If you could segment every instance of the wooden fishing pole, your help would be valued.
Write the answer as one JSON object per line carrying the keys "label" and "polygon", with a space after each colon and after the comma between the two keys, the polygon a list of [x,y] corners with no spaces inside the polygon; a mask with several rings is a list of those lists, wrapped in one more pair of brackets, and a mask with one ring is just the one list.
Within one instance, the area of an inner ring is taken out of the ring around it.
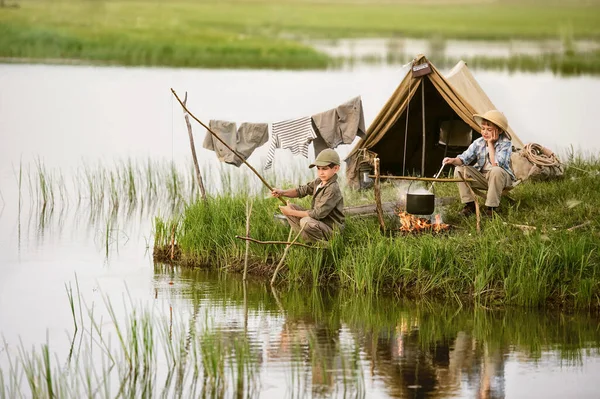
{"label": "wooden fishing pole", "polygon": [[[206,125],[196,117],[188,110],[186,106],[178,96],[176,92],[171,87],[171,91],[184,110],[188,114],[196,121],[201,125],[215,138],[220,142],[242,161],[246,165],[250,168],[252,172],[256,175],[269,190],[269,191],[273,191],[273,188],[269,184],[258,172],[254,167],[249,164],[243,156],[233,149],[222,139],[215,133]],[[281,202],[285,205],[287,205],[286,201],[282,198],[278,197]]]}

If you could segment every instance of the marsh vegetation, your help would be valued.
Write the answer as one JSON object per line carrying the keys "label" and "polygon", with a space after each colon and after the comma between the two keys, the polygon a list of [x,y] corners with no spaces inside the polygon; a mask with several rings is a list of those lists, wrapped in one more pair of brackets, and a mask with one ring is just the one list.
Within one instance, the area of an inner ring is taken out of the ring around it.
{"label": "marsh vegetation", "polygon": [[[550,182],[524,183],[511,192],[512,201],[505,200],[501,214],[483,221],[483,233],[477,233],[475,218],[458,218],[459,202],[438,211],[455,228],[448,234],[399,234],[397,215],[389,216],[387,234],[381,234],[376,218],[349,218],[343,235],[337,235],[324,248],[314,249],[294,247],[285,262],[284,283],[314,285],[332,284],[361,293],[376,294],[385,292],[415,298],[446,298],[459,303],[475,303],[486,306],[509,305],[536,307],[551,305],[573,308],[600,308],[600,263],[598,226],[600,203],[596,194],[600,184],[600,164],[597,158],[583,159],[572,154],[567,163],[567,172],[564,179]],[[213,196],[208,203],[195,202],[189,205],[183,214],[171,219],[157,218],[155,222],[155,258],[192,267],[208,267],[239,272],[244,258],[245,243],[234,237],[245,235],[246,202],[253,201],[251,236],[264,241],[275,240],[286,241],[288,227],[274,219],[278,204],[275,200],[253,197],[247,192]],[[279,245],[252,245],[250,255],[256,274],[270,274],[283,251]],[[372,192],[347,192],[346,205],[373,202]],[[405,191],[390,183],[384,191],[388,200],[398,201]],[[440,196],[457,196],[455,185],[446,185],[438,189]],[[301,205],[309,208],[310,204],[305,198]],[[525,231],[519,225],[531,226]]]}
{"label": "marsh vegetation", "polygon": [[[306,0],[249,2],[244,0],[216,1],[188,1],[168,2],[107,0],[103,1],[64,0],[51,2],[31,0],[19,2],[19,8],[0,8],[0,56],[12,61],[86,63],[224,68],[271,68],[300,69],[335,67],[344,61],[315,50],[307,41],[314,39],[329,39],[370,37],[399,38],[405,37],[426,38],[435,43],[450,39],[491,40],[531,39],[536,40],[556,39],[565,45],[563,51],[539,56],[499,58],[482,55],[467,60],[483,67],[535,70],[551,70],[568,73],[598,73],[599,53],[579,50],[572,44],[581,39],[598,41],[600,37],[600,3],[593,1],[545,2],[536,0],[522,2],[450,1],[417,2],[404,0],[379,2],[330,1],[316,2]],[[441,65],[452,61],[432,56],[430,58]],[[388,58],[396,59],[399,55],[391,52]],[[407,63],[415,54],[398,62]]]}

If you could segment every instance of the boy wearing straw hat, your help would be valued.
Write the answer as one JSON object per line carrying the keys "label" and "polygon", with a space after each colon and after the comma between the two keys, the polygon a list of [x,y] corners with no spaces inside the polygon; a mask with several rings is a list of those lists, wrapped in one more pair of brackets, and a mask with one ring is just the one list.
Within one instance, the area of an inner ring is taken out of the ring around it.
{"label": "boy wearing straw hat", "polygon": [[317,167],[317,179],[299,187],[285,190],[274,188],[271,193],[273,197],[301,198],[309,195],[313,196],[311,210],[306,210],[288,201],[286,206],[280,206],[281,211],[286,217],[291,227],[296,231],[302,229],[302,238],[308,242],[314,242],[318,240],[328,240],[332,236],[334,229],[344,230],[343,197],[337,179],[337,173],[340,168],[340,158],[336,151],[328,148],[319,153],[314,163],[309,168]]}
{"label": "boy wearing straw hat", "polygon": [[[500,203],[501,196],[504,189],[511,186],[516,179],[510,165],[512,150],[512,143],[508,128],[507,118],[500,111],[491,110],[481,115],[475,114],[474,118],[481,127],[481,137],[476,140],[461,154],[454,158],[444,158],[442,163],[456,166],[454,176],[459,179],[459,172],[466,178],[471,178],[476,180],[470,184],[474,188],[488,190],[485,204],[487,208],[486,213],[489,217],[496,211]],[[475,200],[466,184],[462,182],[458,184],[461,200],[466,206],[459,212],[466,217],[475,212]],[[475,161],[474,166],[469,165]]]}

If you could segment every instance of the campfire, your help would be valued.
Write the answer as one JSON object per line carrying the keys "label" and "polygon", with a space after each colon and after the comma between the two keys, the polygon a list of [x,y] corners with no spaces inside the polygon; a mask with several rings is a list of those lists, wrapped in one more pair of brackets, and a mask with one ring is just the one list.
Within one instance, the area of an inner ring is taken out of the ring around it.
{"label": "campfire", "polygon": [[400,211],[398,215],[400,219],[401,225],[399,229],[402,232],[408,233],[431,232],[438,233],[448,231],[451,229],[451,225],[442,222],[440,214],[436,214],[434,218],[434,224],[429,219],[415,216],[404,211]]}

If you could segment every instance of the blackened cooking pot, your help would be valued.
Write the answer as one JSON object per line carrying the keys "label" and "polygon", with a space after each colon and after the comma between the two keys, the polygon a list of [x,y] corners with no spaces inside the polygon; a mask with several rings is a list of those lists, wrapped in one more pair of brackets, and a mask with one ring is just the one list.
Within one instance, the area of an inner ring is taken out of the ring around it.
{"label": "blackened cooking pot", "polygon": [[411,182],[408,188],[406,196],[406,212],[411,214],[420,215],[430,215],[434,212],[435,204],[435,194],[430,192],[424,193],[411,193],[410,188],[413,182]]}

